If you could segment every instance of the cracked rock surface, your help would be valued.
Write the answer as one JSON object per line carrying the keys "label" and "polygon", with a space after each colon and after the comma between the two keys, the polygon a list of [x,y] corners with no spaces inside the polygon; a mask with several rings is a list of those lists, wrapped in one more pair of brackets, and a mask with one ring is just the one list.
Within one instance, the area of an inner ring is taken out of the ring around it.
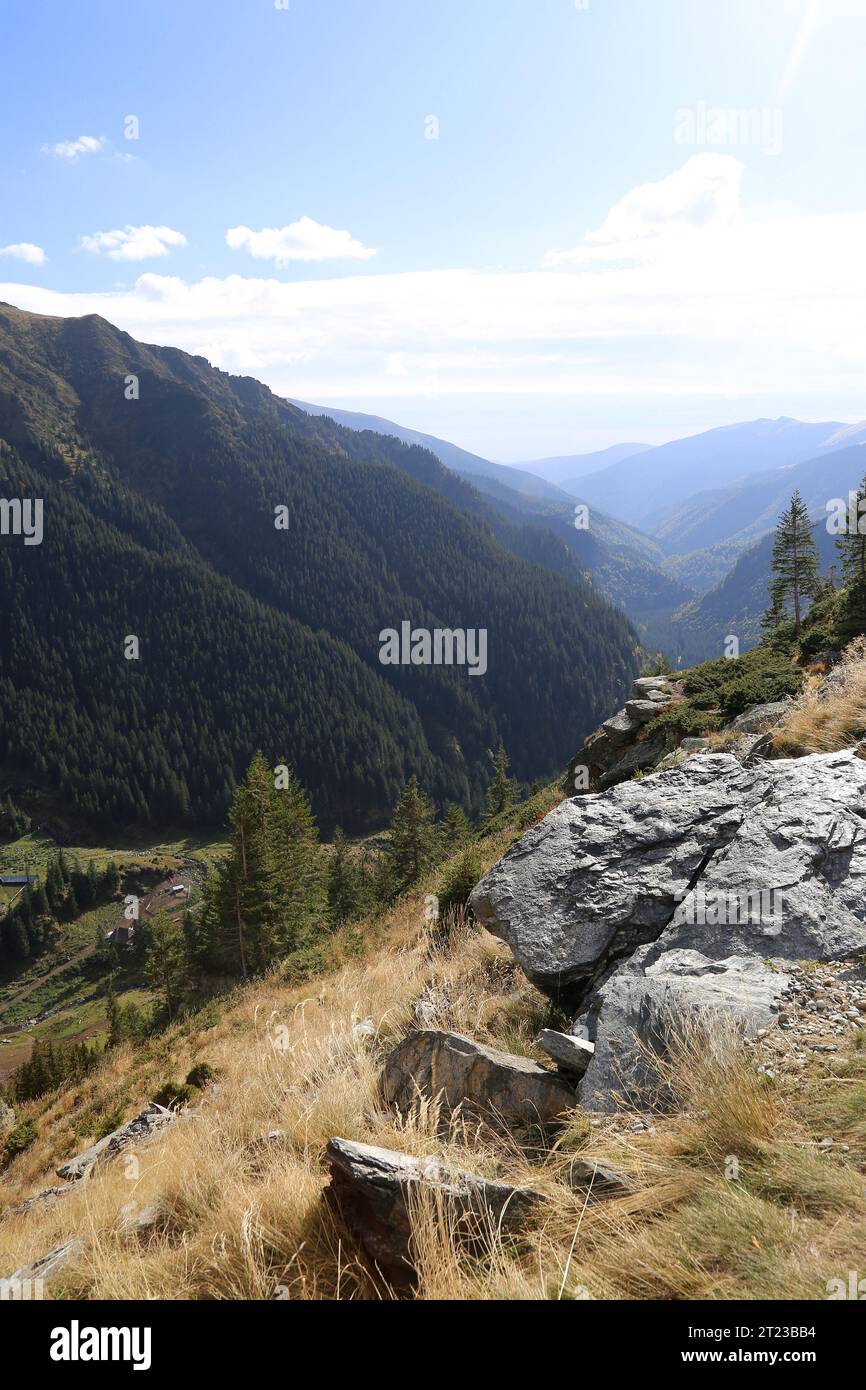
{"label": "cracked rock surface", "polygon": [[784,963],[846,959],[866,949],[866,761],[850,750],[744,767],[728,754],[705,754],[671,770],[600,793],[566,800],[520,840],[475,888],[471,902],[481,924],[506,941],[529,978],[548,994],[585,1011],[595,1052],[579,1092],[585,1105],[606,1107],[612,1091],[641,1089],[640,1042],[657,1045],[666,1012],[721,1008],[733,1012],[752,1036],[776,1017],[791,979]]}

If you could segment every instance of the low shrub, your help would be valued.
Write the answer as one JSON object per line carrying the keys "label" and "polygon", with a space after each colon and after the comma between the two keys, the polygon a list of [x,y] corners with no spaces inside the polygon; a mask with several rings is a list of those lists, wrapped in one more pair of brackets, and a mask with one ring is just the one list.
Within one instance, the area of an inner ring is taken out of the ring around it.
{"label": "low shrub", "polygon": [[152,1097],[155,1103],[171,1110],[181,1110],[191,1103],[196,1094],[196,1088],[188,1083],[181,1085],[169,1081]]}
{"label": "low shrub", "polygon": [[448,861],[437,887],[440,920],[449,912],[467,907],[470,894],[483,875],[483,864],[477,851],[470,846]]}
{"label": "low shrub", "polygon": [[10,1162],[32,1144],[37,1137],[37,1129],[33,1120],[28,1119],[21,1122],[7,1134],[3,1147],[3,1153],[6,1162]]}
{"label": "low shrub", "polygon": [[210,1063],[203,1061],[195,1064],[190,1070],[186,1078],[186,1086],[201,1090],[217,1078],[218,1072]]}

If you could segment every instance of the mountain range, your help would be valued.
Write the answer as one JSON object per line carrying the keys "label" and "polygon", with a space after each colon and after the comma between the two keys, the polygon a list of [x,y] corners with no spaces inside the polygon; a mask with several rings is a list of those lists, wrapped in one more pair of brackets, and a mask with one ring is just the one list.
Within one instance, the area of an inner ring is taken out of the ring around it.
{"label": "mountain range", "polygon": [[[489,752],[503,739],[521,780],[554,775],[570,755],[575,736],[588,731],[615,705],[641,661],[637,636],[625,617],[587,581],[572,548],[529,518],[510,519],[423,447],[311,417],[250,378],[232,377],[179,350],[140,344],[98,316],[60,320],[0,305],[0,495],[43,500],[44,541],[29,547],[14,533],[0,536],[0,770],[8,784],[92,825],[222,824],[236,780],[257,748],[296,770],[323,825],[359,830],[382,824],[411,772],[440,805],[452,799],[477,812],[491,775]],[[455,665],[382,665],[380,634],[405,623],[425,631],[485,629],[489,656],[483,678]]]}
{"label": "mountain range", "polygon": [[[423,441],[448,466],[475,485],[504,517],[544,526],[562,538],[599,589],[628,614],[647,646],[665,651],[672,661],[689,663],[718,656],[728,635],[738,635],[743,651],[759,640],[771,568],[770,532],[798,487],[816,523],[822,571],[828,572],[837,557],[821,525],[830,498],[846,497],[866,473],[866,424],[806,423],[788,418],[753,421],[715,429],[654,447],[627,442],[601,451],[506,465],[494,463],[432,436],[419,434],[382,418],[302,404],[307,412],[329,415],[352,428]],[[588,531],[574,530],[573,513],[579,503],[588,506],[592,522]]]}

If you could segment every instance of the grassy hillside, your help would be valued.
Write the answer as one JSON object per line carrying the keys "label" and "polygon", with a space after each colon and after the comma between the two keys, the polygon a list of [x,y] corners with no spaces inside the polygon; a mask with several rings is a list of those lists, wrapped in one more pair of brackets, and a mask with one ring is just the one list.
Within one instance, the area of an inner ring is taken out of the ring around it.
{"label": "grassy hillside", "polygon": [[[433,879],[381,921],[331,942],[329,962],[319,977],[294,980],[291,964],[142,1046],[114,1051],[96,1075],[23,1109],[37,1136],[0,1178],[0,1207],[7,1209],[52,1180],[53,1168],[201,1061],[217,1069],[217,1081],[159,1142],[141,1151],[138,1167],[108,1166],[55,1204],[0,1220],[0,1268],[11,1269],[72,1235],[86,1236],[86,1248],[51,1291],[55,1298],[379,1299],[393,1296],[364,1260],[348,1231],[320,1199],[327,1177],[322,1158],[327,1140],[335,1135],[420,1154],[439,1154],[460,1168],[533,1186],[548,1198],[543,1214],[517,1242],[492,1233],[471,1256],[457,1248],[433,1207],[420,1200],[413,1213],[421,1299],[826,1298],[828,1280],[866,1260],[866,1124],[866,1033],[854,1031],[836,1056],[813,1051],[807,1066],[788,1069],[778,1061],[771,1079],[732,1037],[717,1036],[711,1049],[697,1033],[686,1037],[669,1070],[680,1108],[674,1115],[597,1117],[577,1110],[556,1143],[504,1141],[456,1124],[440,1136],[430,1109],[398,1127],[377,1101],[383,1056],[407,1027],[418,999],[434,1000],[435,1023],[532,1056],[539,1025],[552,1022],[551,1005],[528,984],[501,943],[463,921],[445,942],[432,938],[422,908]],[[634,1194],[592,1204],[568,1182],[574,1157],[607,1159],[633,1180]],[[161,1225],[144,1244],[129,1227],[129,1206],[157,1208]],[[514,823],[483,843],[484,862],[496,860],[519,830]],[[551,792],[520,812],[524,821],[557,799]],[[827,1134],[836,1140],[832,1153],[818,1146]],[[277,1128],[282,1136],[263,1145],[263,1136]],[[730,1176],[730,1154],[738,1155],[737,1176]],[[372,1019],[373,1035],[356,1024]]]}

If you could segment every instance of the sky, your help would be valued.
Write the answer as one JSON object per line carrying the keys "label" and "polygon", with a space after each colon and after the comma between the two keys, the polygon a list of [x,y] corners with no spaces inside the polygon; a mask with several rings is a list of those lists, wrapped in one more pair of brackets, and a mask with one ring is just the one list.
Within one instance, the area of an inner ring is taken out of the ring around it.
{"label": "sky", "polygon": [[200,353],[226,371],[254,375],[285,396],[384,416],[506,463],[587,451],[623,441],[652,443],[759,416],[854,421],[866,416],[866,116],[861,71],[866,35],[865,0],[299,0],[39,0],[2,0],[0,34],[5,60],[0,102],[0,299],[48,315],[100,314],[140,339]]}

